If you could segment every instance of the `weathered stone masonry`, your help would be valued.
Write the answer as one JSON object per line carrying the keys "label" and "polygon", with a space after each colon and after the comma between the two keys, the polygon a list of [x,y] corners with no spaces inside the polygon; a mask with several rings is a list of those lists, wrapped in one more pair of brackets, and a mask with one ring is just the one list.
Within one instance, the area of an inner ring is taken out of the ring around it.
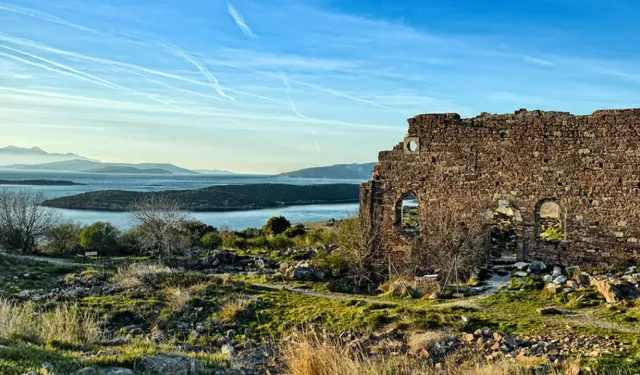
{"label": "weathered stone masonry", "polygon": [[[521,260],[539,260],[560,265],[611,265],[628,258],[640,259],[640,109],[623,110],[602,110],[586,116],[573,115],[569,113],[519,110],[512,114],[497,115],[484,113],[474,118],[463,119],[457,114],[424,114],[410,118],[407,137],[391,150],[380,152],[372,180],[360,186],[360,215],[363,231],[371,240],[372,246],[383,253],[419,246],[419,238],[404,236],[398,224],[397,205],[406,194],[418,197],[420,220],[431,220],[428,202],[433,199],[455,199],[461,196],[472,196],[485,204],[490,211],[497,208],[498,200],[507,199],[514,203],[523,218],[517,230],[517,257]],[[544,241],[538,235],[540,217],[537,212],[545,201],[554,201],[559,205],[562,225],[562,240]]]}

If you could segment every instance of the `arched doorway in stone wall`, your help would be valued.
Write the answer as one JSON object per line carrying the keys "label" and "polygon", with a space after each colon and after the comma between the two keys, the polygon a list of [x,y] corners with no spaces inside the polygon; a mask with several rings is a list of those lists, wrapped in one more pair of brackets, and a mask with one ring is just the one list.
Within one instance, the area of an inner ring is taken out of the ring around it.
{"label": "arched doorway in stone wall", "polygon": [[537,241],[550,242],[558,242],[564,240],[565,236],[565,232],[564,213],[557,199],[553,198],[541,199],[536,205],[535,210],[535,237]]}
{"label": "arched doorway in stone wall", "polygon": [[522,244],[523,218],[519,210],[513,201],[505,199],[498,201],[498,207],[494,210],[487,213],[490,220],[489,243],[488,255],[490,259],[511,258],[515,259]]}

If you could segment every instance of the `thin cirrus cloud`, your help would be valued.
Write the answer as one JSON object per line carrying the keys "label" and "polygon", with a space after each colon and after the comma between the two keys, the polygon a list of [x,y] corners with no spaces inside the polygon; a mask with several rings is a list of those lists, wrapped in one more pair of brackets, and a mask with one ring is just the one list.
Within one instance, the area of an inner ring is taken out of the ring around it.
{"label": "thin cirrus cloud", "polygon": [[247,37],[252,37],[256,36],[254,34],[245,21],[243,17],[239,14],[235,8],[231,3],[227,3],[227,8],[229,13],[237,25]]}
{"label": "thin cirrus cloud", "polygon": [[[604,46],[593,45],[587,53],[565,40],[547,40],[544,33],[505,32],[514,28],[484,14],[464,16],[469,25],[492,21],[491,34],[440,23],[435,9],[429,25],[411,21],[411,14],[402,22],[373,11],[366,17],[310,0],[290,1],[237,0],[227,3],[186,0],[177,5],[133,1],[106,8],[94,3],[98,0],[45,2],[5,0],[0,3],[0,122],[3,128],[3,142],[26,146],[39,146],[57,152],[72,152],[111,161],[163,161],[193,168],[229,169],[241,172],[280,172],[303,167],[376,160],[377,151],[392,148],[406,131],[406,119],[418,113],[456,112],[469,117],[481,112],[510,112],[520,107],[589,112],[600,106],[622,106],[635,99],[640,77],[631,51],[621,58],[612,58]],[[142,134],[145,138],[139,151],[127,152],[118,147],[132,147]],[[545,19],[532,19],[522,24],[540,28]],[[94,145],[97,133],[110,147]],[[623,37],[608,27],[609,37]],[[526,48],[532,46],[549,46],[543,49]],[[564,35],[557,30],[547,35]]]}

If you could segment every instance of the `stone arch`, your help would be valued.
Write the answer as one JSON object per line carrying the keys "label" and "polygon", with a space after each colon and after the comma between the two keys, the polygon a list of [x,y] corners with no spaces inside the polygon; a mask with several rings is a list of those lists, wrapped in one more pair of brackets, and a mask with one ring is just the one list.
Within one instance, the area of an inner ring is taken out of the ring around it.
{"label": "stone arch", "polygon": [[497,208],[494,208],[487,213],[490,220],[489,239],[489,250],[488,252],[490,259],[509,257],[523,258],[524,221],[520,209],[513,200],[507,199],[502,199],[498,201]]}
{"label": "stone arch", "polygon": [[563,241],[566,237],[566,213],[562,206],[558,198],[546,198],[538,201],[535,206],[535,218],[534,233],[536,241],[551,242],[558,242]]}
{"label": "stone arch", "polygon": [[395,209],[395,217],[394,224],[401,234],[407,237],[414,237],[420,234],[421,201],[418,195],[413,190],[402,194],[396,202]]}

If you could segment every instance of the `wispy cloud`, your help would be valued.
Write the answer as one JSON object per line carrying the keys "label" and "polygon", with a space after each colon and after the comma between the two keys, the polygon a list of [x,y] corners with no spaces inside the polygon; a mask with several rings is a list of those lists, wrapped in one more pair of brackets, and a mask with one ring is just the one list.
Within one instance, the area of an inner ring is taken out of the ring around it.
{"label": "wispy cloud", "polygon": [[235,22],[242,31],[247,37],[252,37],[256,36],[254,34],[247,24],[244,19],[237,11],[231,3],[227,3],[227,6],[228,12],[232,17]]}
{"label": "wispy cloud", "polygon": [[81,31],[91,33],[99,34],[99,32],[91,28],[80,25],[70,22],[58,17],[42,12],[32,9],[14,5],[4,3],[0,3],[0,11],[10,12],[26,16],[32,17],[37,19],[54,23],[72,28]]}
{"label": "wispy cloud", "polygon": [[299,112],[293,100],[292,101],[291,92],[292,88],[286,77],[286,76],[283,72],[281,75],[284,84],[286,88],[287,94],[288,99],[291,106],[292,111],[297,115],[303,118],[307,118]]}

